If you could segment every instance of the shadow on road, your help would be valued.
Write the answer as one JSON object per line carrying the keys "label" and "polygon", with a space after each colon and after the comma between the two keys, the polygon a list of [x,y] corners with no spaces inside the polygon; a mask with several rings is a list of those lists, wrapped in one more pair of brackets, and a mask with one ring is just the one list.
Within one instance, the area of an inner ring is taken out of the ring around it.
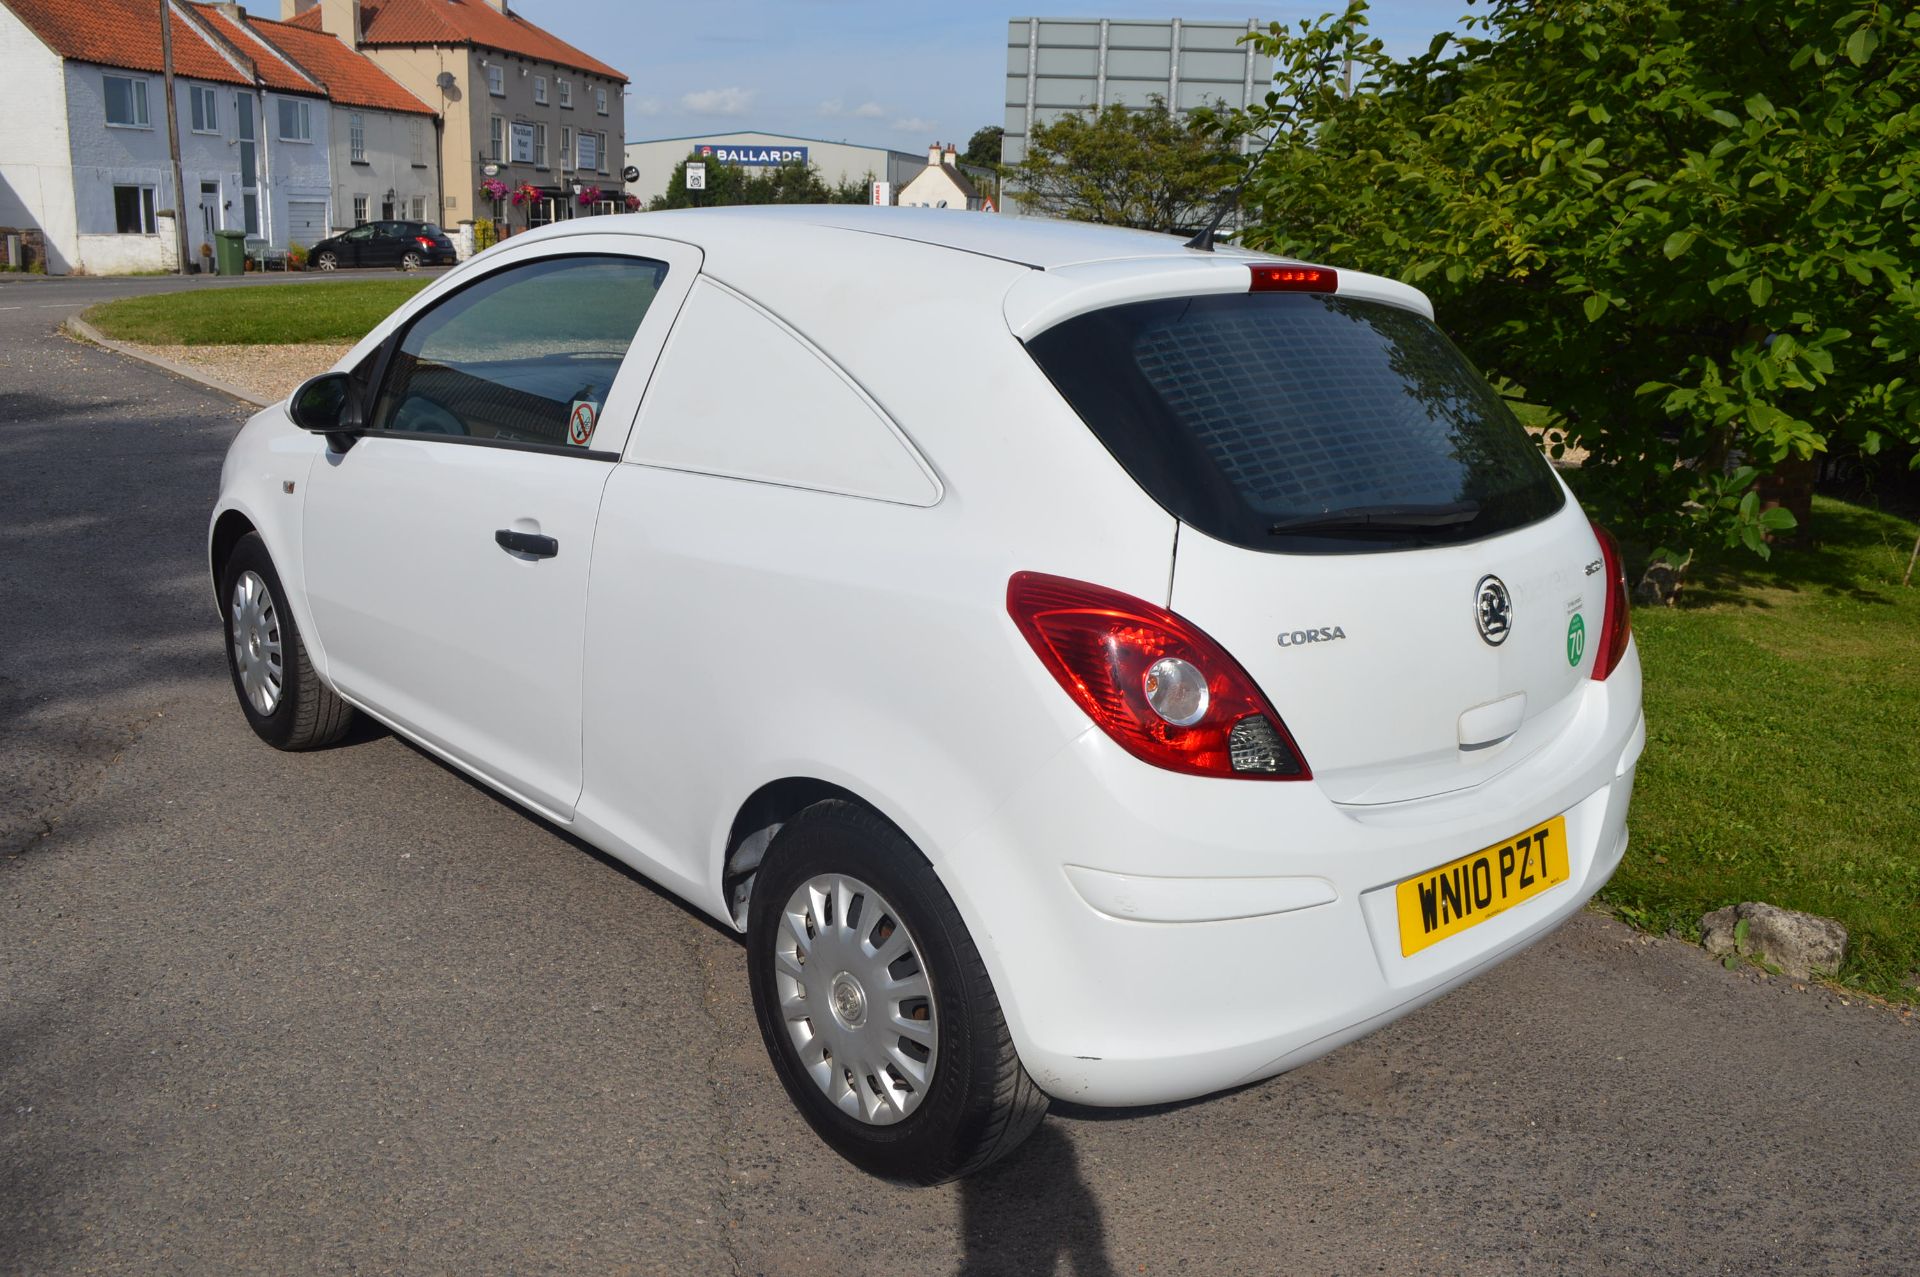
{"label": "shadow on road", "polygon": [[965,1259],[959,1271],[962,1277],[1047,1277],[1058,1272],[1081,1277],[1111,1277],[1116,1271],[1109,1255],[1099,1205],[1081,1174],[1073,1143],[1059,1123],[1048,1121],[1006,1164],[960,1183],[961,1225]]}

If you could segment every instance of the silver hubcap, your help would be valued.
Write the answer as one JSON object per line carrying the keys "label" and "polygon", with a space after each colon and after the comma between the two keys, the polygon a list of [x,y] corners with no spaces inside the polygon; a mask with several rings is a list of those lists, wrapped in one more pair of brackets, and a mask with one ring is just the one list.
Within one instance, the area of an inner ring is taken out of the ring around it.
{"label": "silver hubcap", "polygon": [[330,271],[334,269],[336,264],[335,258],[332,255],[324,254],[319,258],[318,265],[320,270],[325,271]]}
{"label": "silver hubcap", "polygon": [[280,702],[284,684],[284,667],[280,623],[272,596],[263,579],[256,572],[246,571],[235,583],[231,605],[231,621],[234,655],[243,693],[256,711],[263,716],[271,715]]}
{"label": "silver hubcap", "polygon": [[932,992],[917,946],[888,903],[868,885],[848,876],[831,874],[816,876],[795,890],[782,912],[773,958],[782,1018],[803,1066],[833,1105],[854,1118],[875,1125],[890,1125],[910,1115],[925,1098],[937,1063],[938,1023]]}

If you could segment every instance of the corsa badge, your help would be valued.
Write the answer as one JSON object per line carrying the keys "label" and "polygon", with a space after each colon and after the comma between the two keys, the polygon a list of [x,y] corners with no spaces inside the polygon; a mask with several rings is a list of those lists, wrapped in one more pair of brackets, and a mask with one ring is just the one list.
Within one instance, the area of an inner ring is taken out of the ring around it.
{"label": "corsa badge", "polygon": [[1481,578],[1476,587],[1475,618],[1480,637],[1489,645],[1497,647],[1504,643],[1510,632],[1512,616],[1512,602],[1507,588],[1499,577],[1489,574]]}

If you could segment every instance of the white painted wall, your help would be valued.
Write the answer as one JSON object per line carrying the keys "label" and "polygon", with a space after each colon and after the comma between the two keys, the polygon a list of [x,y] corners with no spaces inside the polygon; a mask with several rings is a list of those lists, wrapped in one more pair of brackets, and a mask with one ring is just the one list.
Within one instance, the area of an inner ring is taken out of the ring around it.
{"label": "white painted wall", "polygon": [[[267,140],[268,164],[263,178],[269,197],[262,201],[265,208],[263,235],[274,247],[287,247],[288,201],[326,201],[332,198],[331,139],[333,110],[328,100],[268,92],[263,94],[262,136]],[[285,141],[280,138],[279,104],[283,100],[307,103],[311,125],[310,142]]]}
{"label": "white painted wall", "polygon": [[[422,197],[425,220],[438,222],[440,216],[438,179],[434,168],[438,143],[434,119],[428,116],[340,106],[332,108],[332,153],[333,197],[330,220],[335,233],[353,226],[353,196],[367,196],[370,220],[378,220],[387,190],[396,191],[396,217],[410,218],[414,196]],[[352,162],[350,122],[355,112],[362,117],[365,135],[365,163]]]}
{"label": "white painted wall", "polygon": [[65,95],[62,61],[4,6],[0,5],[0,117],[8,123],[0,137],[0,226],[18,227],[37,226],[44,232],[49,273],[66,273],[72,269],[78,250],[67,120],[63,107]]}
{"label": "white painted wall", "polygon": [[[237,145],[237,102],[255,97],[248,89],[175,77],[185,201],[174,194],[165,123],[165,97],[163,77],[75,62],[65,63],[66,126],[72,165],[72,193],[79,244],[75,266],[98,275],[165,268],[160,237],[117,233],[113,188],[117,185],[146,185],[156,189],[155,207],[180,209],[189,228],[189,254],[198,258],[200,184],[204,181],[220,184],[221,226],[243,226]],[[108,74],[147,81],[150,128],[130,128],[106,124],[104,79]],[[191,88],[212,88],[217,102],[217,129],[209,134],[192,131]]]}

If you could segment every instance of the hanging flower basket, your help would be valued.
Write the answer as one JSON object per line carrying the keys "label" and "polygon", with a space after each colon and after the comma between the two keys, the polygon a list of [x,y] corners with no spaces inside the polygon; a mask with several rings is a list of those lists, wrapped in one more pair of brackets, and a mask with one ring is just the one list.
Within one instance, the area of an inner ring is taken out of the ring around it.
{"label": "hanging flower basket", "polygon": [[497,202],[507,198],[510,188],[506,181],[496,178],[489,178],[480,183],[480,190],[490,201]]}
{"label": "hanging flower basket", "polygon": [[640,211],[642,207],[642,203],[639,197],[632,194],[627,194],[624,201],[627,212],[635,212]]}
{"label": "hanging flower basket", "polygon": [[577,197],[579,203],[583,206],[590,206],[599,202],[603,194],[600,188],[596,186],[590,185],[581,188]]}
{"label": "hanging flower basket", "polygon": [[539,190],[530,183],[523,183],[512,191],[510,198],[511,203],[516,207],[536,202],[542,198]]}

